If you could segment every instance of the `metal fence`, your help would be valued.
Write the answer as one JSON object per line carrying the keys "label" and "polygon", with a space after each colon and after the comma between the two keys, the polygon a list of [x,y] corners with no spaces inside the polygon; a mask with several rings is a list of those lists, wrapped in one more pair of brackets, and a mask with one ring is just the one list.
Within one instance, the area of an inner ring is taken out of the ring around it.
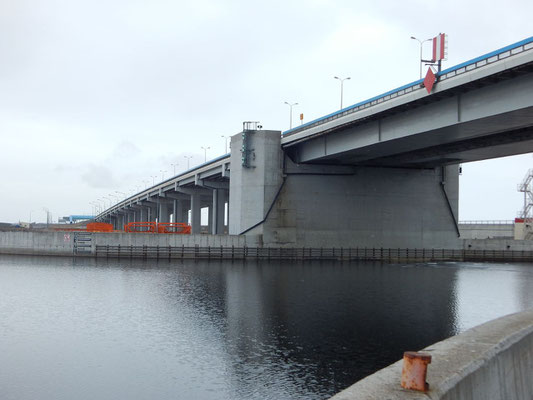
{"label": "metal fence", "polygon": [[499,250],[443,249],[396,249],[374,248],[295,248],[273,247],[223,247],[203,247],[197,246],[191,247],[181,246],[124,246],[96,245],[96,257],[117,258],[168,259],[198,259],[231,260],[251,259],[274,260],[360,260],[391,262],[421,262],[444,261],[507,261],[526,262],[533,261],[533,251]]}

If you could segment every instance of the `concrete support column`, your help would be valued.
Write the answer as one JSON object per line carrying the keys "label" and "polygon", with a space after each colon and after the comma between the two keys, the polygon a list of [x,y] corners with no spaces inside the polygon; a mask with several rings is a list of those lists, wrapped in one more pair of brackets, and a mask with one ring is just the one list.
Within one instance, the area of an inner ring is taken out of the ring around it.
{"label": "concrete support column", "polygon": [[213,205],[210,209],[210,216],[212,210],[211,226],[210,224],[211,230],[209,231],[213,234],[224,234],[224,222],[225,200],[225,194],[226,190],[220,189],[214,189],[213,192]]}
{"label": "concrete support column", "polygon": [[185,221],[183,218],[184,214],[183,209],[184,209],[182,200],[175,199],[173,202],[173,208],[174,222],[186,223],[187,222],[186,218]]}
{"label": "concrete support column", "polygon": [[241,234],[246,232],[251,235],[262,235],[264,231],[264,217],[271,206],[283,182],[282,167],[281,132],[275,131],[259,130],[261,131],[248,131],[232,136],[231,141],[230,211],[231,217],[229,229],[230,234]]}
{"label": "concrete support column", "polygon": [[201,197],[199,193],[193,193],[190,195],[191,199],[191,234],[199,234],[201,231]]}
{"label": "concrete support column", "polygon": [[183,211],[182,217],[182,221],[185,223],[189,224],[189,216],[190,206],[187,206],[183,208],[182,213]]}
{"label": "concrete support column", "polygon": [[150,206],[148,207],[149,213],[148,221],[152,222],[156,222],[157,216],[157,206],[155,203],[154,206]]}
{"label": "concrete support column", "polygon": [[169,203],[162,201],[159,204],[159,222],[163,223],[167,223],[170,222],[169,218],[170,214],[170,210]]}
{"label": "concrete support column", "polygon": [[207,207],[208,209],[208,215],[207,228],[207,232],[211,232],[212,231],[213,223],[213,203],[212,203]]}

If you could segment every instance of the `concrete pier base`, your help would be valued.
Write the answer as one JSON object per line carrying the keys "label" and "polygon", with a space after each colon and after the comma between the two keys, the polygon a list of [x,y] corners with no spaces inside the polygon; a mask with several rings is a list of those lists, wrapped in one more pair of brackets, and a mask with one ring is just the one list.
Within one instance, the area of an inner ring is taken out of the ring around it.
{"label": "concrete pier base", "polygon": [[248,162],[242,161],[240,153],[232,150],[231,161],[230,202],[230,234],[258,235],[265,246],[323,247],[428,248],[461,248],[457,221],[458,211],[458,166],[452,166],[424,169],[343,166],[339,165],[296,164],[281,150],[281,133],[274,131],[251,131],[232,137],[232,149],[241,148],[248,154]]}

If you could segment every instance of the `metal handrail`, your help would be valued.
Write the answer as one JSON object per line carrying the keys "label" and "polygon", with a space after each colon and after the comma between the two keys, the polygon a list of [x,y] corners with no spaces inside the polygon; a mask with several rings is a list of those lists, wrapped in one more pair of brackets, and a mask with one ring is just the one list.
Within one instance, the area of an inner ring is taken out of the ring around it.
{"label": "metal handrail", "polygon": [[459,221],[459,225],[509,225],[514,224],[515,220],[467,220],[463,221]]}

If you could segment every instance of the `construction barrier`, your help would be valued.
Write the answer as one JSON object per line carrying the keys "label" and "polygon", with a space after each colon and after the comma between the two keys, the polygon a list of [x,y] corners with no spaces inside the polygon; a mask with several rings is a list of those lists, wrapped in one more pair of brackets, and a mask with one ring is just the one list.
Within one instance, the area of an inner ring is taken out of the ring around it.
{"label": "construction barrier", "polygon": [[191,226],[185,223],[159,223],[157,226],[158,233],[173,234],[191,234]]}
{"label": "construction barrier", "polygon": [[113,230],[113,225],[108,223],[96,222],[90,222],[92,223],[87,223],[86,231],[90,232],[112,232]]}
{"label": "construction barrier", "polygon": [[124,231],[130,233],[156,233],[157,231],[157,223],[153,222],[130,222],[124,226]]}
{"label": "construction barrier", "polygon": [[167,223],[145,222],[130,222],[124,226],[124,231],[130,233],[152,233],[175,234],[191,234],[191,228],[188,224],[184,223]]}

